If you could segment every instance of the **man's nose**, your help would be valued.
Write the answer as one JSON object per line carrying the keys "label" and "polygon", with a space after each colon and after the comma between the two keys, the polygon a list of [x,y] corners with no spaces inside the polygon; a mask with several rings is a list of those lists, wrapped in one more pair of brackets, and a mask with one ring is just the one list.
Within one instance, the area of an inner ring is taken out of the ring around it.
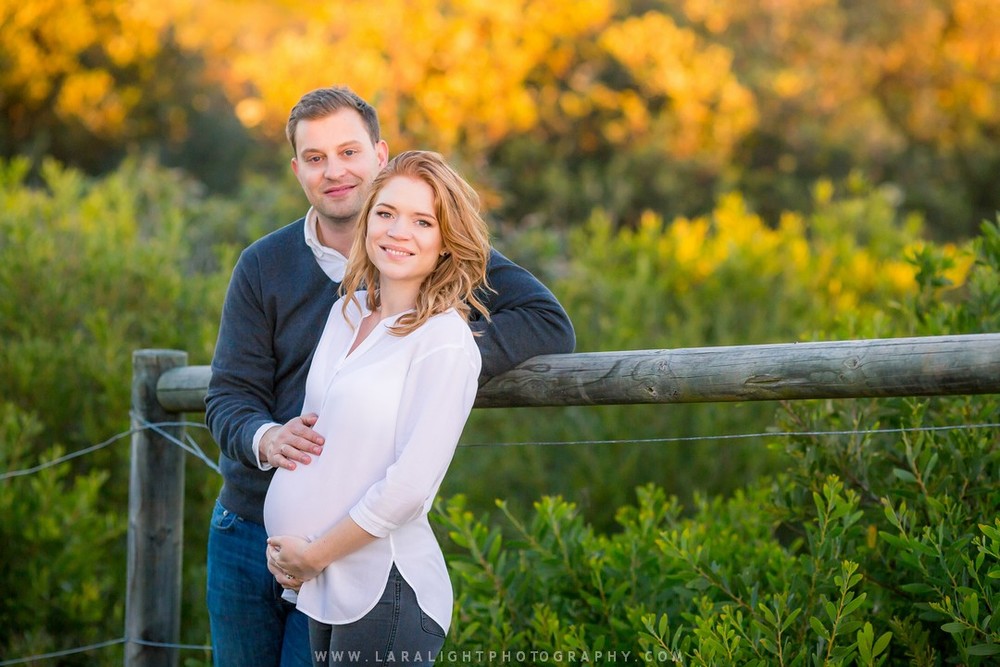
{"label": "man's nose", "polygon": [[346,170],[342,161],[338,159],[328,159],[326,165],[324,176],[328,179],[335,180],[343,175]]}

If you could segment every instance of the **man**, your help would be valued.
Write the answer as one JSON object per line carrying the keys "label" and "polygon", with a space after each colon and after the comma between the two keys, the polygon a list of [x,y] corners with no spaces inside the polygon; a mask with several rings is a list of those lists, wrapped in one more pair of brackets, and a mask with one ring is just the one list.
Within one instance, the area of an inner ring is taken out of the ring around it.
{"label": "man", "polygon": [[[207,594],[215,666],[311,665],[306,617],[281,597],[282,589],[268,569],[262,511],[268,484],[275,467],[293,468],[322,453],[323,437],[311,429],[317,416],[300,414],[311,355],[337,295],[358,215],[372,180],[388,159],[388,145],[382,140],[376,111],[346,87],[310,91],[292,108],[286,130],[294,154],[290,164],[311,206],[305,217],[258,240],[242,252],[233,273],[225,301],[206,402],[206,421],[219,446],[223,485],[212,518],[208,547]],[[471,322],[482,356],[482,380],[499,374],[536,355],[572,352],[576,343],[572,323],[554,296],[532,275],[493,250],[487,279],[493,290],[482,294],[492,321],[477,317]]]}

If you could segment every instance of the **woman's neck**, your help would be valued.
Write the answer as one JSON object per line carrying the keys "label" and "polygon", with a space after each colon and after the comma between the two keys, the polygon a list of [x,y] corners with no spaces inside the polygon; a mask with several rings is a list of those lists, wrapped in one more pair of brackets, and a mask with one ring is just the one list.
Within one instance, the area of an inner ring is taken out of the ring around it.
{"label": "woman's neck", "polygon": [[408,285],[384,284],[383,282],[380,286],[380,319],[395,316],[415,308],[419,289],[419,285],[412,288]]}

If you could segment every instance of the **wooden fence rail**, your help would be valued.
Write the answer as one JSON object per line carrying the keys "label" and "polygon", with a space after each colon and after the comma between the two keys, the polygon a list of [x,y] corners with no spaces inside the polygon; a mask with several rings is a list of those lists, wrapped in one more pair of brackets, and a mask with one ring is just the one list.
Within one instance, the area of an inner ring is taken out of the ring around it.
{"label": "wooden fence rail", "polygon": [[[793,399],[966,395],[1000,393],[1000,333],[803,343],[584,353],[538,356],[480,387],[476,408],[751,401]],[[175,427],[159,433],[138,429],[133,437],[130,485],[125,667],[177,667],[177,649],[148,644],[177,644],[179,627],[184,467],[183,450],[171,444],[167,435],[179,437],[184,434]],[[212,371],[209,366],[186,366],[187,353],[169,350],[139,350],[133,354],[132,424],[136,429],[147,423],[176,421],[182,412],[201,412]]]}

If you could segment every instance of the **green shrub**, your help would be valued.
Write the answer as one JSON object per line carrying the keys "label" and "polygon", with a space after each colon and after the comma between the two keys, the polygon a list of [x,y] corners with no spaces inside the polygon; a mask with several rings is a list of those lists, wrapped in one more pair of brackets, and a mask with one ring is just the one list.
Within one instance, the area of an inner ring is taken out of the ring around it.
{"label": "green shrub", "polygon": [[[42,467],[34,473],[0,481],[0,541],[4,546],[4,571],[0,581],[0,628],[0,654],[11,658],[92,644],[121,636],[120,628],[109,635],[107,619],[121,619],[124,605],[124,569],[118,555],[123,554],[125,529],[120,512],[103,506],[101,495],[110,475],[102,470],[74,476],[67,465],[43,466],[65,454],[64,446],[48,444],[41,436],[43,429],[38,415],[22,411],[5,401],[0,406],[0,472]],[[85,664],[78,659],[68,659],[63,664]]]}
{"label": "green shrub", "polygon": [[[538,502],[527,519],[498,501],[503,521],[470,513],[462,496],[453,497],[436,516],[446,536],[458,603],[451,632],[442,655],[445,664],[461,664],[466,656],[526,656],[525,664],[573,664],[584,653],[610,664],[609,652],[646,664],[723,665],[994,665],[1000,647],[1000,432],[995,425],[1000,406],[997,395],[938,398],[788,402],[778,425],[793,437],[769,440],[768,448],[783,450],[790,464],[784,472],[756,481],[728,496],[696,497],[689,509],[656,486],[639,487],[635,506],[620,508],[615,531],[594,531],[572,502],[550,496]],[[1000,314],[1000,226],[987,225],[974,246],[975,260],[965,289],[955,293],[946,277],[951,259],[929,250],[914,253],[919,289],[900,306],[901,326],[916,335],[997,331]],[[839,333],[848,338],[860,321],[846,318]]]}
{"label": "green shrub", "polygon": [[[228,272],[200,273],[193,269],[197,236],[190,232],[206,224],[205,210],[222,211],[226,207],[201,197],[198,189],[175,173],[146,162],[130,162],[100,180],[90,180],[51,161],[44,166],[44,188],[25,186],[26,161],[0,163],[0,402],[4,406],[0,472],[26,469],[67,452],[80,451],[128,430],[132,351],[143,348],[174,348],[188,351],[191,363],[209,363]],[[0,581],[4,597],[0,654],[15,657],[121,638],[123,631],[125,551],[129,463],[127,438],[37,473],[0,481],[0,506],[5,516],[0,532],[10,550]],[[193,466],[188,481],[204,527],[210,512],[201,494],[214,495],[220,480],[208,477],[206,468]],[[201,591],[186,607],[195,618],[206,619]],[[188,531],[188,547],[198,554],[206,530]],[[102,664],[120,664],[113,651],[101,652]],[[60,659],[65,664],[79,664],[79,656]]]}
{"label": "green shrub", "polygon": [[[922,247],[919,220],[902,216],[890,191],[874,189],[859,180],[842,193],[826,182],[816,184],[814,212],[807,216],[786,212],[779,227],[772,230],[736,193],[721,198],[710,213],[699,218],[668,221],[648,212],[636,229],[619,229],[600,211],[560,242],[545,230],[533,229],[500,239],[519,260],[522,253],[559,296],[576,325],[579,352],[684,348],[776,343],[835,338],[838,318],[867,323],[870,336],[900,335],[905,317],[890,305],[905,303],[916,293],[915,268],[903,256]],[[469,445],[550,442],[573,445],[508,447],[461,447],[442,490],[444,494],[465,493],[471,506],[486,511],[499,496],[521,511],[529,511],[531,501],[545,494],[571,499],[597,529],[612,529],[616,507],[633,502],[632,489],[650,482],[665,486],[685,504],[697,493],[727,493],[786,465],[782,450],[762,450],[758,440],[728,439],[724,436],[765,432],[774,424],[774,403],[692,404],[474,410],[463,439]],[[956,251],[946,247],[925,249],[949,259]],[[957,262],[952,272],[960,281],[965,264]],[[541,258],[555,251],[563,258],[556,263]]]}

